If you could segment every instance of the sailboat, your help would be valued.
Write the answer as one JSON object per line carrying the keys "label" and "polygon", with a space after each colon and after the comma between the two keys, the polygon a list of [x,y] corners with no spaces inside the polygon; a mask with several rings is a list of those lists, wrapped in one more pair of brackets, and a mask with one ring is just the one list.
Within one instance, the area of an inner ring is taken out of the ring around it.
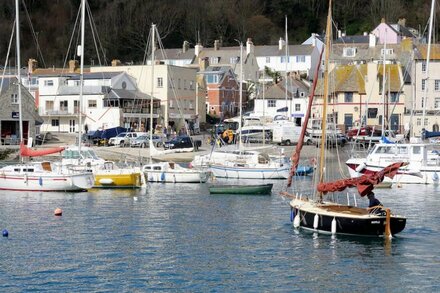
{"label": "sailboat", "polygon": [[[203,183],[207,181],[209,177],[209,172],[204,169],[192,168],[187,168],[173,162],[160,162],[154,163],[152,159],[153,154],[158,154],[159,152],[155,147],[153,141],[153,95],[154,81],[155,45],[156,25],[153,24],[151,28],[151,46],[152,44],[151,53],[151,76],[152,82],[150,106],[150,131],[149,148],[150,162],[142,166],[142,171],[144,174],[146,182],[176,183]],[[170,152],[174,152],[172,149]]]}
{"label": "sailboat", "polygon": [[[213,150],[209,155],[196,156],[192,162],[192,166],[199,168],[208,166],[215,177],[225,178],[246,179],[286,179],[289,175],[290,163],[286,160],[282,153],[275,158],[268,155],[268,154],[257,151],[244,151],[241,137],[239,137],[238,142],[239,146],[238,150],[227,151],[221,150]],[[242,103],[243,61],[243,43],[240,41],[240,74],[241,74],[239,91],[240,97],[240,116],[238,129],[238,133],[241,136],[242,124]]]}
{"label": "sailboat", "polygon": [[[116,165],[115,162],[105,160],[98,157],[92,148],[83,146],[81,143],[82,131],[82,122],[81,115],[82,111],[79,111],[79,126],[78,145],[70,146],[63,151],[61,164],[65,166],[70,166],[78,170],[90,170],[94,175],[93,188],[138,188],[142,187],[144,181],[140,168],[121,168]],[[83,88],[84,48],[85,10],[86,6],[85,0],[82,0],[81,5],[81,12],[82,16],[81,27],[81,48],[79,53],[81,58],[80,65],[80,105],[82,105],[83,95]]]}
{"label": "sailboat", "polygon": [[[6,166],[0,169],[0,189],[5,190],[30,191],[83,191],[92,187],[93,183],[93,173],[86,171],[78,171],[63,165],[57,163],[46,161],[39,162],[29,161],[30,162]],[[24,145],[23,135],[22,102],[22,90],[20,70],[21,70],[20,60],[19,1],[15,0],[16,16],[16,39],[17,61],[17,78],[18,100],[20,143],[20,160],[24,157],[33,157],[60,152],[63,148],[54,148],[42,150],[34,150]]]}
{"label": "sailboat", "polygon": [[[294,227],[312,230],[319,233],[359,235],[370,236],[384,236],[389,237],[402,231],[406,224],[406,218],[392,213],[387,207],[380,213],[371,213],[367,209],[331,201],[329,195],[342,191],[350,187],[356,187],[361,197],[369,194],[377,184],[381,183],[385,177],[393,177],[399,168],[406,164],[402,162],[395,163],[377,172],[357,178],[343,179],[330,182],[324,182],[328,171],[325,165],[325,142],[322,138],[326,137],[326,119],[322,119],[321,145],[317,179],[310,194],[294,196],[283,192],[285,196],[290,197],[291,217]],[[329,66],[328,62],[331,48],[330,40],[331,36],[331,0],[329,0],[329,5],[326,32],[325,60],[324,87],[322,117],[327,117],[327,102],[329,93],[328,84]],[[316,86],[317,74],[315,74],[312,94],[309,98],[309,103],[299,142],[292,156],[292,163],[291,174],[293,174],[298,164],[306,130],[307,122],[310,116],[314,93]],[[287,186],[290,187],[292,183],[292,177],[289,177]]]}

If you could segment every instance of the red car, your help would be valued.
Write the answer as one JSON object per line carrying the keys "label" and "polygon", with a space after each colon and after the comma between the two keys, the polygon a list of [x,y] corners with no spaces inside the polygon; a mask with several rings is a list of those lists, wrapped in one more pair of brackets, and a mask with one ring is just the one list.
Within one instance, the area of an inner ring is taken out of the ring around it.
{"label": "red car", "polygon": [[381,133],[380,129],[375,130],[373,127],[369,126],[365,126],[365,127],[358,128],[353,128],[349,129],[346,133],[346,135],[350,141],[354,136],[372,136],[370,135],[376,136],[376,135],[380,136],[381,134]]}

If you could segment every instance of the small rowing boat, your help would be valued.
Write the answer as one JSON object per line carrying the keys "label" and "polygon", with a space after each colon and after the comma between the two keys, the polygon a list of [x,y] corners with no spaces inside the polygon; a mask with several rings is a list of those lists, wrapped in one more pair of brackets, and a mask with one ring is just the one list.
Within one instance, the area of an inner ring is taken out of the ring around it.
{"label": "small rowing boat", "polygon": [[214,185],[209,187],[210,194],[231,194],[262,195],[270,195],[271,193],[272,188],[273,184],[263,184],[259,185]]}

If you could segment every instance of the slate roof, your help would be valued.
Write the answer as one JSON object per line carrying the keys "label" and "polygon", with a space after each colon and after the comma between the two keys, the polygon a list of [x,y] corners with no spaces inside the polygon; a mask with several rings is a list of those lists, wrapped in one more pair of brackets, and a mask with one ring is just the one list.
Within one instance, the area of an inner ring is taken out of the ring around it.
{"label": "slate roof", "polygon": [[[120,72],[98,72],[88,73],[84,73],[83,77],[85,80],[104,79],[110,79],[114,77],[123,73],[122,71]],[[70,78],[72,80],[78,80],[80,79],[80,75],[78,74],[74,74],[76,75],[71,75]]]}
{"label": "slate roof", "polygon": [[[105,98],[118,99],[148,99],[148,101],[151,97],[150,95],[142,93],[139,91],[132,91],[121,89],[112,89]],[[158,101],[161,99],[154,98],[153,97],[154,101]]]}
{"label": "slate roof", "polygon": [[343,36],[333,41],[334,43],[351,44],[369,44],[369,36],[359,35],[352,35],[348,36]]}
{"label": "slate roof", "polygon": [[164,60],[168,59],[179,60],[193,60],[195,57],[195,50],[194,48],[190,48],[185,52],[184,53],[182,48],[179,48],[175,49],[170,49],[156,50],[155,55],[155,60]]}
{"label": "slate roof", "polygon": [[[309,94],[309,87],[300,80],[296,79],[295,77],[289,76],[287,87],[288,85],[287,91],[287,95],[288,99],[292,99],[292,97],[298,97],[296,92],[304,92],[307,97]],[[265,92],[265,99],[285,99],[286,95],[285,80],[284,80],[268,88]]]}

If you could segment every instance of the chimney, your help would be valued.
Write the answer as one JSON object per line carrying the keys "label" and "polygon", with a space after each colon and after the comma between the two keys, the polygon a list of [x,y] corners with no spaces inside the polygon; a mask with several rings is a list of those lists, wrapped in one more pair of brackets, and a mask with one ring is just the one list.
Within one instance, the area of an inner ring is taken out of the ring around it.
{"label": "chimney", "polygon": [[200,71],[205,71],[208,66],[209,66],[209,62],[208,57],[204,57],[206,58],[199,58],[199,63]]}
{"label": "chimney", "polygon": [[382,18],[381,21],[381,23],[385,23],[385,18]]}
{"label": "chimney", "polygon": [[69,63],[69,73],[74,73],[79,66],[79,64],[77,60],[70,60]]}
{"label": "chimney", "polygon": [[281,51],[283,48],[285,44],[285,42],[282,37],[281,37],[279,41],[279,50]]}
{"label": "chimney", "polygon": [[398,20],[398,24],[403,27],[406,27],[406,19],[405,18],[401,18]]}
{"label": "chimney", "polygon": [[200,43],[197,43],[197,45],[195,45],[195,55],[198,56],[199,56],[200,52],[202,51],[203,47]]}
{"label": "chimney", "polygon": [[111,66],[114,67],[119,66],[121,65],[121,61],[117,59],[113,59],[111,62]]}
{"label": "chimney", "polygon": [[214,43],[214,50],[217,51],[220,49],[220,44],[219,40],[215,40]]}
{"label": "chimney", "polygon": [[376,36],[374,34],[370,33],[369,36],[369,45],[370,49],[371,47],[375,47],[376,45]]}
{"label": "chimney", "polygon": [[37,61],[34,59],[30,58],[28,61],[28,73],[31,74],[34,72],[37,67]]}
{"label": "chimney", "polygon": [[246,44],[246,54],[249,55],[249,54],[254,52],[254,46],[251,38],[248,38]]}
{"label": "chimney", "polygon": [[185,53],[188,51],[189,47],[189,43],[188,41],[184,41],[183,44],[182,52]]}

